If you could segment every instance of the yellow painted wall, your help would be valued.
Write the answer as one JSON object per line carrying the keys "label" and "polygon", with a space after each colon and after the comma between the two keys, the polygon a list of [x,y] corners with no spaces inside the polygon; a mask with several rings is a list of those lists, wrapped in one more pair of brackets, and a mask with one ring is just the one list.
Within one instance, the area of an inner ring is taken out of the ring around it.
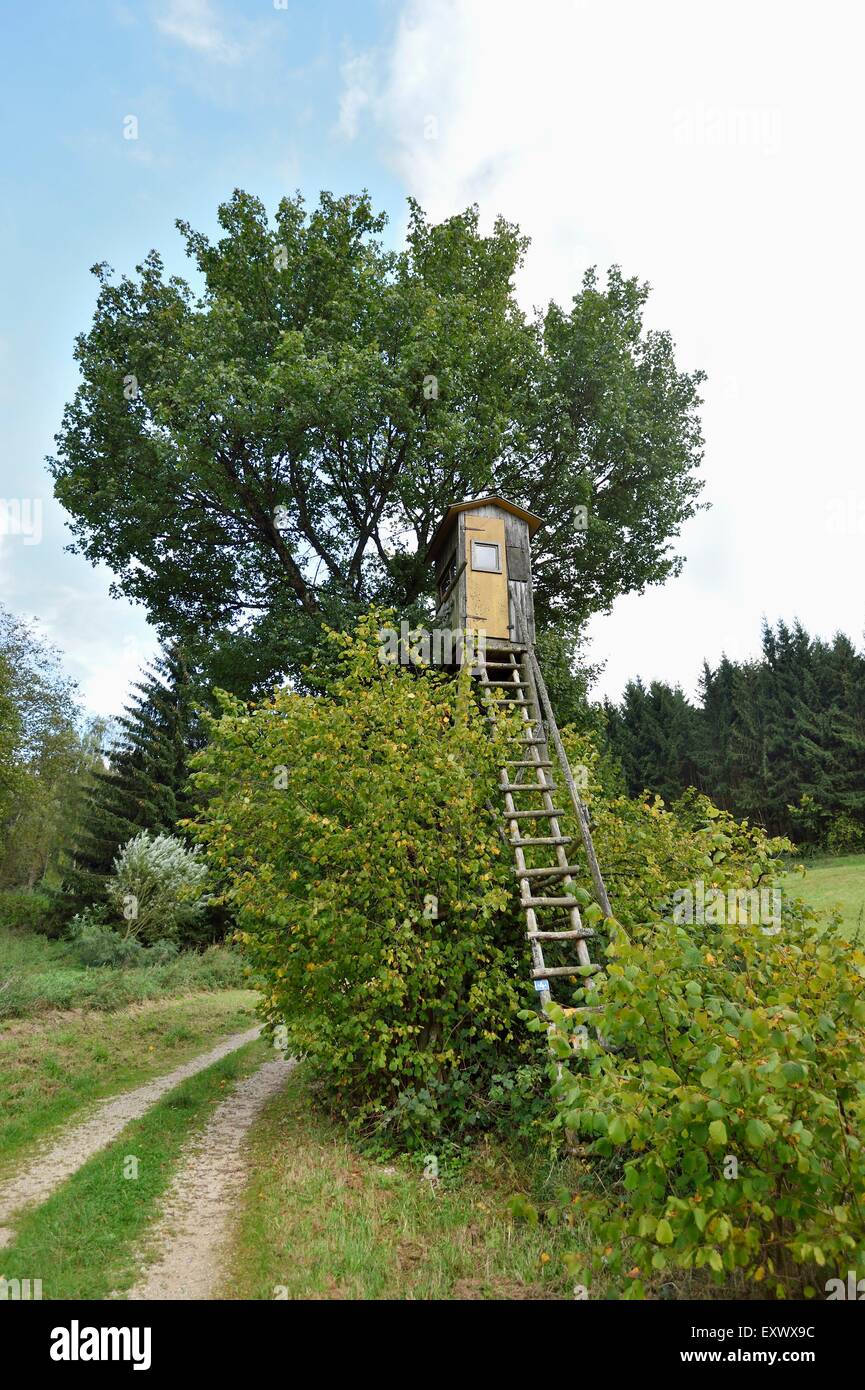
{"label": "yellow painted wall", "polygon": [[[509,639],[509,614],[505,523],[502,517],[485,517],[471,511],[465,519],[466,557],[468,561],[467,576],[467,626],[474,631],[485,630],[488,638]],[[502,570],[500,574],[473,570],[471,540],[498,543]]]}

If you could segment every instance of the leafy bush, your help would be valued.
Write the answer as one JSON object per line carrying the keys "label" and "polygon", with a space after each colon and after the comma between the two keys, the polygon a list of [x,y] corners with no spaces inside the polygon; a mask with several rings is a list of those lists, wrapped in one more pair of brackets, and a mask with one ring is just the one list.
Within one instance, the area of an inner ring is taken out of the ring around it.
{"label": "leafy bush", "polygon": [[833,818],[826,835],[826,848],[829,853],[835,855],[865,851],[865,826],[860,822],[842,813]]}
{"label": "leafy bush", "polygon": [[110,905],[127,923],[127,935],[148,942],[193,936],[206,910],[208,899],[203,890],[208,871],[197,847],[191,850],[177,837],[161,834],[154,836],[144,830],[127,842],[114,862],[113,875],[106,888]]}
{"label": "leafy bush", "polygon": [[788,810],[795,825],[806,841],[810,852],[824,852],[834,856],[865,851],[865,824],[845,812],[835,813],[829,808],[819,804],[810,794],[803,794],[797,806],[788,805]]}
{"label": "leafy bush", "polygon": [[8,889],[0,892],[0,928],[37,932],[51,936],[56,935],[60,929],[57,900],[49,894],[36,890]]}
{"label": "leafy bush", "polygon": [[239,951],[215,945],[202,952],[187,951],[159,964],[162,943],[141,952],[140,965],[122,967],[74,965],[74,945],[70,942],[50,942],[17,934],[0,934],[0,1018],[34,1015],[52,1009],[85,1008],[108,1011],[118,1009],[134,1002],[201,991],[242,990],[250,987]]}
{"label": "leafy bush", "polygon": [[[552,1005],[551,1046],[558,1060],[552,1071],[559,1123],[584,1144],[607,1189],[583,1203],[596,1231],[595,1250],[573,1254],[572,1272],[588,1284],[603,1267],[629,1298],[642,1296],[650,1279],[666,1270],[706,1271],[717,1284],[734,1277],[776,1297],[815,1292],[815,1284],[865,1263],[865,996],[865,953],[790,915],[782,934],[768,935],[758,927],[657,924],[630,933],[611,921],[604,973],[596,976],[591,1001],[603,1009],[575,1055],[574,1012]],[[575,994],[578,1008],[587,1001],[584,986]]]}
{"label": "leafy bush", "polygon": [[98,909],[87,909],[72,919],[69,929],[69,937],[73,944],[74,955],[81,964],[92,967],[109,966],[124,968],[140,964],[145,953],[141,943],[133,936],[122,936],[110,927],[104,919],[104,913]]}
{"label": "leafy bush", "polygon": [[162,939],[156,941],[146,952],[146,962],[151,965],[165,965],[179,957],[179,948],[176,942],[169,939]]}
{"label": "leafy bush", "polygon": [[670,915],[675,891],[703,881],[706,891],[769,887],[784,869],[784,856],[793,853],[794,845],[783,837],[769,838],[761,827],[753,827],[714,806],[707,796],[690,789],[668,808],[659,796],[633,799],[618,794],[615,775],[590,735],[565,729],[562,736],[573,768],[584,768],[584,798],[590,810],[594,843],[618,921],[628,928]]}
{"label": "leafy bush", "polygon": [[340,1111],[358,1124],[377,1123],[402,1132],[406,1140],[462,1125],[491,1071],[500,1069],[503,1048],[518,1054],[527,1041],[515,1037],[515,1011],[526,991],[527,962],[509,857],[498,834],[495,809],[487,806],[504,753],[490,738],[472,697],[467,669],[458,683],[434,672],[421,676],[377,660],[379,616],[369,615],[355,636],[331,634],[340,662],[324,696],[308,698],[284,689],[256,709],[225,697],[223,718],[211,722],[209,746],[196,756],[195,783],[208,802],[194,829],[216,870],[226,876],[246,951],[266,983],[263,1009],[270,1025],[285,1025],[288,1049],[311,1059]]}

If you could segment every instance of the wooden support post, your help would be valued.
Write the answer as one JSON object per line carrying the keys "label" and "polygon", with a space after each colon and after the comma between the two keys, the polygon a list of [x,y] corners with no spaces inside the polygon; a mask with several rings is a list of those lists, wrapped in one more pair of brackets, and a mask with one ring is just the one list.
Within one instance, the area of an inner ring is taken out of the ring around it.
{"label": "wooden support post", "polygon": [[598,902],[607,918],[614,915],[594,848],[588,818],[588,813],[577,789],[555,719],[547,691],[535,652],[533,647],[529,653],[531,665],[545,720],[559,760],[563,775],[576,815]]}

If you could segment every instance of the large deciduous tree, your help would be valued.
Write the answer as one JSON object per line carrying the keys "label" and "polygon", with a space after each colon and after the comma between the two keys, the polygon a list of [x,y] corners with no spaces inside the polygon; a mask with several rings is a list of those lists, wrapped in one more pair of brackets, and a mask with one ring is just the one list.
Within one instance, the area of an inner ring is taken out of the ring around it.
{"label": "large deciduous tree", "polygon": [[253,651],[262,678],[295,665],[316,641],[322,617],[339,625],[372,601],[420,615],[432,586],[424,552],[443,508],[455,499],[495,489],[541,513],[549,523],[536,542],[537,604],[540,622],[574,625],[621,594],[664,579],[681,565],[670,543],[699,503],[699,374],[678,372],[669,336],[642,328],[647,287],[613,269],[603,289],[591,271],[570,306],[528,318],[517,305],[513,284],[527,241],[502,218],[483,236],[476,208],[432,226],[412,202],[405,249],[387,249],[382,240],[386,220],[364,195],[335,198],[325,193],[310,213],[300,197],[282,199],[272,222],[261,202],[239,190],[218,212],[224,235],[216,242],[178,222],[198,275],[195,290],[151,251],[132,279],[96,265],[100,288],[93,326],[76,343],[82,383],[65,413],[52,466],[58,497],[72,515],[76,549],[114,569],[117,590],[144,603],[162,630],[188,638],[204,628],[220,644]]}
{"label": "large deciduous tree", "polygon": [[63,839],[79,813],[79,773],[87,761],[93,733],[82,719],[75,684],[62,673],[58,652],[30,625],[0,606],[0,887],[55,886],[61,871]]}

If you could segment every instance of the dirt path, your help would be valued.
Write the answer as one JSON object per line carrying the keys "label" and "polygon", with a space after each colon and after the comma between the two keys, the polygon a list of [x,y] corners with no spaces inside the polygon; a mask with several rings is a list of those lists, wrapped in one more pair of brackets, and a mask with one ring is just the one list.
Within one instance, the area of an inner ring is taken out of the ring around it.
{"label": "dirt path", "polygon": [[20,1208],[45,1201],[55,1189],[95,1154],[116,1138],[129,1122],[140,1117],[165,1094],[184,1080],[196,1074],[257,1037],[261,1029],[257,1026],[229,1036],[209,1051],[194,1058],[171,1071],[119,1096],[102,1101],[88,1119],[63,1131],[57,1140],[49,1147],[38,1150],[26,1163],[26,1169],[0,1188],[0,1248],[10,1243],[15,1233],[3,1224]]}
{"label": "dirt path", "polygon": [[265,1063],[257,1072],[244,1079],[218,1107],[204,1129],[190,1141],[167,1196],[166,1205],[154,1229],[157,1254],[142,1270],[143,1277],[127,1296],[131,1300],[194,1300],[211,1298],[222,1276],[220,1256],[230,1230],[233,1209],[247,1179],[245,1142],[248,1130],[267,1101],[281,1089],[295,1064],[281,1058]]}

